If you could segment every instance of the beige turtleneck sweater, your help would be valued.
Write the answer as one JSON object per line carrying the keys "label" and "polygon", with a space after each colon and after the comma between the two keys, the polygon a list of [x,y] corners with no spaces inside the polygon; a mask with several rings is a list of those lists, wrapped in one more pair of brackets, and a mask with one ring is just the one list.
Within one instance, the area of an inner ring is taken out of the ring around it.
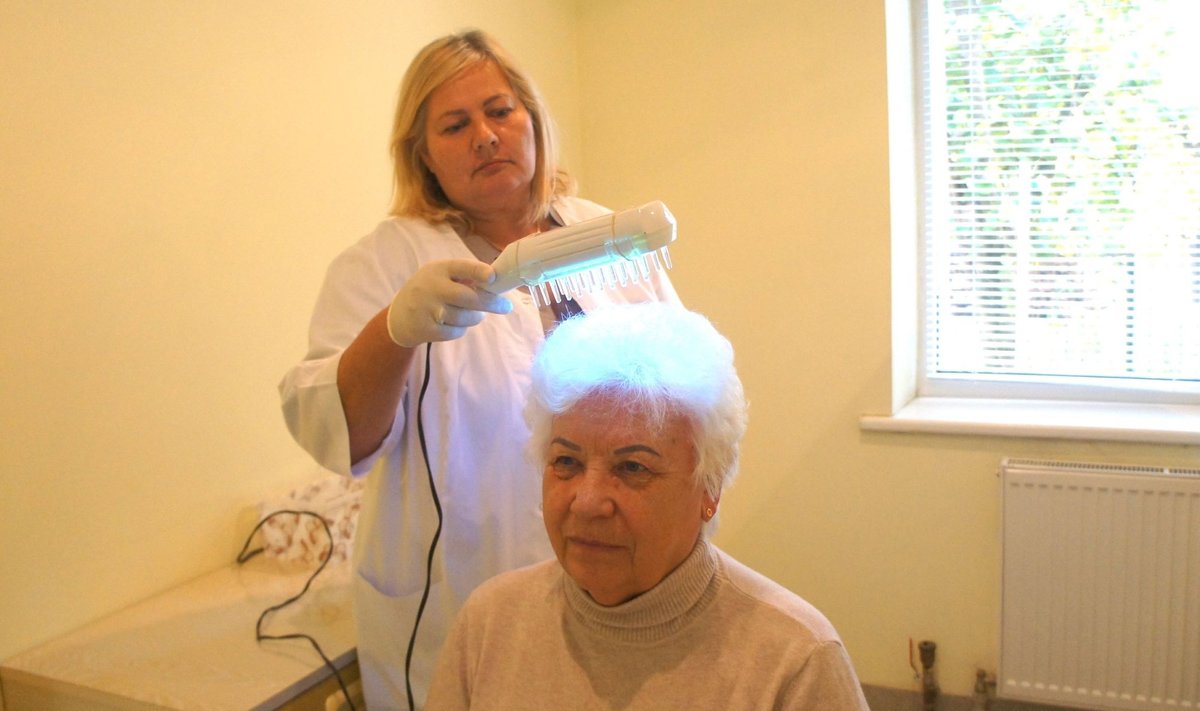
{"label": "beige turtleneck sweater", "polygon": [[849,657],[829,620],[807,602],[701,539],[687,559],[655,588],[621,605],[607,607],[597,604],[552,560],[499,575],[478,588],[463,608],[441,653],[425,710],[636,709],[642,710],[717,709],[724,711],[777,709],[868,710]]}

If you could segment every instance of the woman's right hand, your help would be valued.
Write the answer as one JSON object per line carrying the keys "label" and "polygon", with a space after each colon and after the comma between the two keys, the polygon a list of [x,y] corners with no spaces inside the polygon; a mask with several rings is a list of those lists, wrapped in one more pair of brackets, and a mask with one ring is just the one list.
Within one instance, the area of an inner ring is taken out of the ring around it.
{"label": "woman's right hand", "polygon": [[400,346],[411,348],[426,342],[453,340],[462,336],[467,329],[481,322],[486,312],[504,314],[511,312],[512,304],[505,297],[488,293],[475,287],[490,284],[495,278],[495,273],[491,266],[479,261],[467,259],[451,259],[431,262],[421,266],[395,295],[387,313],[387,329],[392,341]]}

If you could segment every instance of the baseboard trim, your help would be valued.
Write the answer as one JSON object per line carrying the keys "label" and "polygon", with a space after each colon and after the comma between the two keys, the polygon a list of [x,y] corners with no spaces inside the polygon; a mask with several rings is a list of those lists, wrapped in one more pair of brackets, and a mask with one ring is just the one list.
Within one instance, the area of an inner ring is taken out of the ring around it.
{"label": "baseboard trim", "polygon": [[[921,711],[923,706],[921,693],[915,690],[903,690],[871,685],[863,685],[864,694],[871,711]],[[992,699],[987,711],[1062,711],[1068,707],[1049,706],[1001,699]],[[936,707],[938,711],[973,711],[973,698],[943,694],[938,697]]]}

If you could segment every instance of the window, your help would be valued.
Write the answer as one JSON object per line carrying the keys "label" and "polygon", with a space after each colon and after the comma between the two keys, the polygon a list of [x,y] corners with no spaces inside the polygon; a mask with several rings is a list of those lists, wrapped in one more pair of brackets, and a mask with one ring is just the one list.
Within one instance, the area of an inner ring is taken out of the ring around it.
{"label": "window", "polygon": [[[1200,442],[1200,3],[1190,0],[912,0],[912,53],[917,69],[909,106],[915,108],[916,216],[917,328],[913,393],[918,410],[947,397],[961,411],[968,399],[1006,406],[1050,403],[1060,419],[1066,401],[1107,405],[1106,438],[1140,405],[1177,406],[1173,441]],[[889,6],[889,55],[897,43],[893,2]],[[892,122],[897,118],[897,93],[891,88]],[[893,56],[889,84],[900,78]],[[1143,438],[1136,431],[1121,439]]]}

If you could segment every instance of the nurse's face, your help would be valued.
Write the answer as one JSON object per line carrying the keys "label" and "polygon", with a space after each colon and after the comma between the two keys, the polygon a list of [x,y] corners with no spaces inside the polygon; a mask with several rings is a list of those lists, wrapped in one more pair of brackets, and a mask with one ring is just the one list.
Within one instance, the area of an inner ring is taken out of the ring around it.
{"label": "nurse's face", "polygon": [[517,97],[500,69],[494,62],[485,61],[467,68],[432,92],[428,98],[423,161],[436,178],[451,203],[471,216],[484,215],[498,209],[524,209],[531,198],[530,187],[536,166],[536,144],[531,117]]}
{"label": "nurse's face", "polygon": [[628,408],[609,396],[595,394],[553,420],[543,479],[543,512],[549,539],[562,566],[596,602],[608,606],[620,604],[655,586],[687,557],[698,540],[707,509],[717,502],[705,492],[695,476],[696,459],[690,422],[683,415],[670,414],[661,427],[653,427],[643,411]]}

